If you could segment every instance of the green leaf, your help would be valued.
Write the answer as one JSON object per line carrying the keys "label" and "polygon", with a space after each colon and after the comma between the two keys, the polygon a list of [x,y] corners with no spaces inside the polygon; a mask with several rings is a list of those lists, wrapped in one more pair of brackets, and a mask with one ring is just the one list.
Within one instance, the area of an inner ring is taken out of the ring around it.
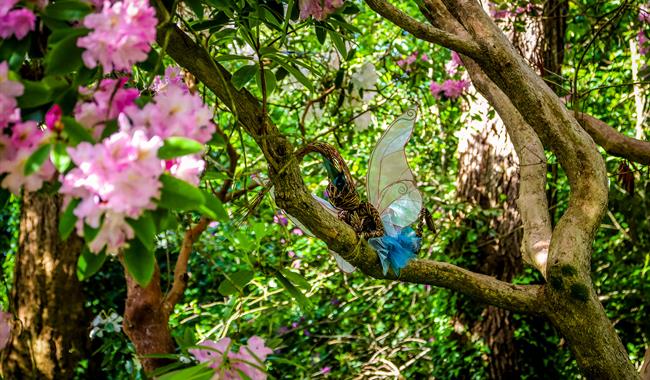
{"label": "green leaf", "polygon": [[136,236],[145,247],[148,251],[153,251],[155,247],[155,243],[154,243],[156,232],[156,226],[152,214],[148,212],[144,212],[137,220],[131,219],[127,219],[128,224],[133,228]]}
{"label": "green leaf", "polygon": [[92,242],[96,237],[101,227],[102,222],[100,220],[100,223],[98,227],[92,227],[86,223],[84,223],[83,230],[84,235],[84,239],[88,242]]}
{"label": "green leaf", "polygon": [[170,137],[165,140],[163,146],[158,151],[158,157],[162,159],[167,160],[177,157],[183,156],[200,152],[203,148],[202,144],[194,140],[183,137]]}
{"label": "green leaf", "polygon": [[69,204],[61,216],[59,220],[59,224],[58,228],[59,230],[59,234],[62,240],[66,240],[74,229],[77,218],[73,213],[74,209],[78,206],[82,199],[73,199]]}
{"label": "green leaf", "polygon": [[249,81],[253,79],[256,73],[258,72],[259,68],[257,65],[246,65],[237,70],[232,76],[231,81],[235,88],[239,90],[245,86]]}
{"label": "green leaf", "polygon": [[74,35],[70,35],[54,45],[51,45],[51,49],[47,54],[45,60],[45,73],[48,75],[62,75],[70,73],[79,69],[83,65],[82,56],[83,49],[76,46],[78,36]]}
{"label": "green leaf", "polygon": [[25,163],[24,171],[24,175],[28,176],[38,171],[48,157],[51,149],[51,144],[46,144],[41,146],[32,153]]}
{"label": "green leaf", "polygon": [[283,67],[286,70],[297,80],[302,84],[308,89],[314,93],[314,88],[313,84],[303,73],[282,57],[276,54],[273,55],[273,60]]}
{"label": "green leaf", "polygon": [[347,51],[345,45],[345,43],[343,39],[339,33],[330,30],[329,33],[330,37],[334,44],[337,49],[345,60],[347,60]]}
{"label": "green leaf", "polygon": [[285,288],[298,303],[302,310],[304,311],[311,310],[312,306],[308,298],[297,288],[280,272],[276,272],[275,275],[276,277]]}
{"label": "green leaf", "polygon": [[66,146],[60,142],[56,142],[53,147],[50,153],[50,159],[59,173],[64,173],[67,169],[71,163],[71,159],[66,150]]}
{"label": "green leaf", "polygon": [[162,184],[161,197],[157,204],[163,208],[179,210],[190,210],[197,209],[206,202],[202,192],[197,188],[186,182],[176,178],[168,174],[163,174],[160,178]]}
{"label": "green leaf", "polygon": [[90,133],[85,127],[80,124],[73,118],[69,116],[63,116],[61,120],[64,125],[64,131],[70,139],[74,147],[81,142],[86,141],[84,142],[94,143],[94,139]]}
{"label": "green leaf", "polygon": [[[274,73],[268,69],[264,69],[264,76],[265,82],[266,96],[269,96],[274,90],[276,86],[276,79]],[[261,72],[258,72],[256,76],[256,80],[258,88],[262,91]]]}
{"label": "green leaf", "polygon": [[204,18],[204,9],[201,0],[184,0],[184,1],[192,10],[199,20]]}
{"label": "green leaf", "polygon": [[214,59],[218,62],[222,62],[234,60],[253,60],[253,58],[249,56],[230,54],[222,54]]}
{"label": "green leaf", "polygon": [[195,366],[171,372],[157,378],[159,380],[209,380],[213,378],[215,374],[215,370],[211,368],[207,367],[208,363],[205,363]]}
{"label": "green leaf", "polygon": [[79,257],[77,265],[77,276],[80,281],[83,281],[89,278],[97,272],[102,266],[106,259],[107,255],[103,251],[98,254],[93,253],[85,246],[84,249]]}
{"label": "green leaf", "polygon": [[0,208],[4,208],[11,196],[11,194],[7,189],[1,188],[0,189]]}
{"label": "green leaf", "polygon": [[39,81],[40,82],[35,81],[23,80],[22,83],[24,87],[24,94],[16,99],[20,108],[34,108],[49,103],[52,99],[53,91],[45,82]]}
{"label": "green leaf", "polygon": [[253,271],[247,270],[240,270],[230,275],[219,284],[218,290],[222,295],[227,296],[237,293],[241,292],[246,285],[253,279],[254,275]]}
{"label": "green leaf", "polygon": [[315,31],[317,38],[318,42],[322,45],[325,43],[326,37],[327,36],[326,29],[321,26],[317,24],[315,26]]}
{"label": "green leaf", "polygon": [[129,247],[124,250],[124,260],[127,271],[141,287],[146,287],[151,280],[152,279],[155,267],[155,259],[153,251],[149,250],[141,243],[139,239],[134,239],[129,242]]}
{"label": "green leaf", "polygon": [[67,21],[75,21],[80,20],[87,14],[91,13],[92,9],[89,3],[75,0],[59,0],[49,4],[45,9],[44,13],[46,16],[56,20]]}
{"label": "green leaf", "polygon": [[285,268],[281,268],[280,271],[286,278],[299,287],[305,290],[307,290],[311,289],[311,284],[300,274],[296,272],[291,271]]}
{"label": "green leaf", "polygon": [[229,216],[222,203],[220,199],[215,196],[211,193],[205,190],[201,190],[205,199],[205,204],[198,210],[206,213],[212,219],[223,221],[228,221]]}

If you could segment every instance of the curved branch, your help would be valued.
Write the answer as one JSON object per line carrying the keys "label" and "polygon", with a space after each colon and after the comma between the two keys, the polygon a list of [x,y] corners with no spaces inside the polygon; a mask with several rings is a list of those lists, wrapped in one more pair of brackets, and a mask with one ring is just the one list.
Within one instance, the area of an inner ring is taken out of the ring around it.
{"label": "curved branch", "polygon": [[[224,67],[213,61],[210,55],[175,25],[167,24],[159,28],[158,41],[164,41],[167,36],[167,53],[179,64],[191,73],[216,95],[236,116],[244,128],[260,146],[270,166],[269,176],[274,186],[276,203],[299,220],[331,249],[337,252],[345,259],[362,270],[367,275],[382,279],[398,279],[393,276],[383,276],[378,257],[365,241],[358,238],[352,228],[327,212],[309,193],[302,179],[298,163],[293,154],[293,147],[279,132],[276,126],[263,115],[259,101],[246,90],[235,90],[230,81],[231,75]],[[484,302],[516,311],[535,314],[542,312],[536,302],[540,287],[531,285],[517,286],[483,275],[471,272],[450,264],[424,260],[414,260],[402,270],[399,280],[415,283],[436,285],[463,292]],[[471,48],[463,50],[471,54]]]}
{"label": "curved branch", "polygon": [[187,268],[190,255],[192,251],[192,247],[195,242],[208,225],[209,220],[203,216],[195,226],[189,228],[186,232],[182,243],[180,252],[175,265],[174,272],[174,278],[172,287],[165,296],[162,305],[164,312],[168,315],[172,312],[174,307],[181,300],[187,284]]}
{"label": "curved branch", "polygon": [[471,39],[467,39],[419,21],[406,14],[391,4],[384,0],[365,0],[370,8],[396,25],[416,37],[423,40],[441,45],[468,56],[476,58],[480,53],[480,47]]}
{"label": "curved branch", "polygon": [[504,124],[519,158],[520,184],[517,204],[524,226],[523,251],[525,260],[539,270],[546,278],[546,267],[552,232],[551,224],[546,193],[546,158],[543,146],[539,138],[533,129],[523,118],[507,97],[485,74],[475,62],[463,56],[463,61],[477,90],[483,95],[496,110]]}
{"label": "curved branch", "polygon": [[640,140],[626,136],[604,122],[590,115],[583,113],[577,113],[576,118],[581,125],[599,146],[603,147],[608,154],[623,158],[646,165],[650,164],[650,142]]}

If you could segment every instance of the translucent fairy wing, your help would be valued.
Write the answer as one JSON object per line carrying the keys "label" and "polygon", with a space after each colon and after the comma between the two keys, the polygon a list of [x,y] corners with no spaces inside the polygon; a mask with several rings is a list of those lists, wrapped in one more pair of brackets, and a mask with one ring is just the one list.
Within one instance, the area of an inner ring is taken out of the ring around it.
{"label": "translucent fairy wing", "polygon": [[408,164],[404,149],[411,136],[417,115],[416,109],[412,108],[396,119],[384,133],[378,142],[371,155],[367,178],[368,198],[370,203],[383,215],[390,215],[391,222],[400,227],[408,226],[417,220],[422,206],[422,197],[416,186],[413,174]]}
{"label": "translucent fairy wing", "polygon": [[[337,253],[331,250],[328,251],[332,254],[341,270],[346,273],[351,273],[355,271],[356,267],[355,267],[344,259]],[[327,201],[313,194],[312,193],[312,197],[322,205],[328,212],[334,216],[338,216],[337,210]],[[307,235],[311,237],[315,237],[311,231],[303,225],[303,224],[290,214],[286,213],[287,217],[298,227]],[[274,200],[274,195],[273,188],[271,188],[270,193]]]}

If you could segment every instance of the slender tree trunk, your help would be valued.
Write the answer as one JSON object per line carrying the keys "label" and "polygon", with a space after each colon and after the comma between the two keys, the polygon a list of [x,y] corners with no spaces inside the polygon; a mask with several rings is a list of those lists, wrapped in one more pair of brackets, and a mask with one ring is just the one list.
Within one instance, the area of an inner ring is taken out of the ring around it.
{"label": "slender tree trunk", "polygon": [[2,373],[5,379],[68,379],[72,377],[79,360],[85,356],[87,344],[87,320],[83,306],[84,298],[76,274],[77,259],[84,244],[78,237],[72,235],[66,242],[59,240],[58,223],[61,207],[61,196],[41,193],[26,193],[23,198],[18,251],[15,261],[15,277],[10,301],[15,317],[12,339],[3,354]]}
{"label": "slender tree trunk", "polygon": [[160,273],[157,263],[154,274],[148,286],[143,288],[137,284],[129,274],[125,271],[127,282],[127,296],[123,326],[125,332],[134,345],[146,372],[150,372],[170,362],[165,359],[145,357],[149,355],[158,354],[169,354],[175,352],[175,347],[168,324],[169,316],[163,307],[163,296],[160,283]]}

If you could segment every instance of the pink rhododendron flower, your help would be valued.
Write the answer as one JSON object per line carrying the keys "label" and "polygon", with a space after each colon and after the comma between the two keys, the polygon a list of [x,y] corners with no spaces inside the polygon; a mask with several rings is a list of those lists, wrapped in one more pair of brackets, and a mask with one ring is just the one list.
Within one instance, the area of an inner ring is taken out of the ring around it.
{"label": "pink rhododendron flower", "polygon": [[0,138],[0,174],[5,173],[5,177],[0,185],[5,188],[9,189],[14,194],[19,195],[20,191],[23,187],[28,191],[35,191],[41,188],[44,181],[51,180],[55,172],[55,168],[48,159],[43,164],[35,173],[25,176],[25,165],[28,159],[41,144],[49,137],[49,133],[43,132],[35,121],[27,121],[23,123],[19,122],[11,126],[11,135]]}
{"label": "pink rhododendron flower", "polygon": [[649,50],[648,43],[650,40],[646,35],[644,31],[640,31],[637,35],[638,43],[639,47],[639,51],[641,55],[645,55],[648,51]]}
{"label": "pink rhododendron flower", "polygon": [[0,38],[7,39],[13,35],[19,40],[23,39],[29,32],[34,30],[36,17],[33,12],[25,8],[16,9],[10,10],[16,3],[12,0],[3,5],[0,6]]}
{"label": "pink rhododendron flower", "polygon": [[18,122],[20,118],[16,100],[15,98],[23,94],[24,88],[20,82],[14,81],[9,79],[9,69],[7,61],[0,62],[0,128],[4,128],[11,122]]}
{"label": "pink rhododendron flower", "polygon": [[169,66],[165,69],[165,73],[163,77],[157,76],[154,79],[151,89],[156,93],[162,92],[166,90],[170,85],[176,86],[188,92],[189,92],[189,89],[183,80],[183,76],[180,68],[176,66]]}
{"label": "pink rhododendron flower", "polygon": [[54,104],[48,111],[45,116],[45,123],[48,128],[52,130],[57,129],[62,117],[62,110],[58,104]]}
{"label": "pink rhododendron flower", "polygon": [[640,22],[650,23],[650,6],[648,5],[643,5],[641,6],[640,6],[638,18]]}
{"label": "pink rhododendron flower", "polygon": [[17,4],[19,0],[0,0],[0,16],[6,14]]}
{"label": "pink rhododendron flower", "polygon": [[320,21],[324,20],[328,16],[333,13],[339,8],[343,6],[343,0],[299,0],[300,17],[303,21],[311,16],[315,19]]}
{"label": "pink rhododendron flower", "polygon": [[274,223],[275,223],[279,224],[283,226],[287,226],[288,224],[288,220],[286,216],[280,213],[274,215],[273,219]]}
{"label": "pink rhododendron flower", "polygon": [[81,198],[81,203],[75,208],[74,213],[77,218],[77,233],[83,237],[84,222],[94,228],[99,227],[103,216],[103,222],[97,236],[89,245],[92,252],[100,252],[106,245],[108,253],[115,253],[120,246],[133,237],[133,230],[126,222],[125,217],[137,219],[144,210],[156,208],[153,200],[159,196],[161,186],[159,178],[163,171],[161,160],[157,158],[158,149],[162,146],[162,140],[155,136],[150,138],[141,130],[126,131],[122,130],[95,145],[83,142],[67,151],[76,167],[63,177],[60,192],[68,196]]}
{"label": "pink rhododendron flower", "polygon": [[141,109],[135,106],[128,107],[125,111],[135,128],[145,128],[149,134],[165,138],[173,136],[186,137],[204,143],[210,140],[216,129],[212,121],[212,112],[197,94],[191,94],[181,87],[169,84],[166,89],[155,96],[152,102],[147,104]]}
{"label": "pink rhododendron flower", "polygon": [[459,55],[455,51],[451,51],[451,60],[447,62],[446,66],[445,67],[446,70],[449,75],[455,75],[457,72],[458,67],[463,66],[462,61]]}
{"label": "pink rhododendron flower", "polygon": [[215,379],[242,379],[247,378],[253,380],[264,380],[267,378],[266,374],[263,370],[264,366],[263,362],[273,352],[270,348],[265,346],[263,338],[254,336],[248,339],[247,346],[241,346],[238,352],[230,351],[231,343],[231,338],[223,338],[217,342],[206,340],[199,345],[206,348],[203,349],[190,349],[189,352],[201,363],[208,362],[208,366],[215,369]]}
{"label": "pink rhododendron flower", "polygon": [[205,162],[197,155],[189,155],[176,158],[167,162],[170,163],[168,170],[171,174],[176,177],[192,184],[198,187],[200,180],[200,176],[205,168]]}
{"label": "pink rhododendron flower", "polygon": [[469,86],[470,82],[466,80],[454,80],[448,79],[441,85],[438,83],[432,81],[430,84],[430,90],[433,96],[439,99],[443,96],[448,99],[455,99],[459,97]]}
{"label": "pink rhododendron flower", "polygon": [[22,187],[27,191],[32,192],[39,190],[42,186],[43,182],[51,180],[55,173],[55,168],[49,160],[46,160],[37,172],[27,176],[24,175],[26,162],[33,152],[27,149],[19,149],[15,156],[10,159],[4,159],[0,160],[0,173],[7,174],[0,184],[2,187],[6,188],[14,194],[19,196]]}
{"label": "pink rhododendron flower", "polygon": [[83,19],[83,25],[92,31],[86,36],[78,39],[77,46],[86,49],[82,54],[83,61],[87,67],[93,68],[101,64],[105,74],[118,70],[131,71],[133,64],[146,60],[147,55],[156,36],[156,25],[155,10],[149,5],[147,0],[125,0],[113,2],[106,0],[100,12],[88,15]]}
{"label": "pink rhododendron flower", "polygon": [[138,90],[131,88],[124,88],[127,78],[121,79],[103,79],[95,91],[88,88],[80,88],[80,93],[87,96],[92,96],[91,101],[80,101],[76,104],[74,112],[76,120],[82,125],[90,129],[97,140],[101,135],[105,126],[105,122],[109,120],[114,119],[128,107],[132,105],[139,94]]}

